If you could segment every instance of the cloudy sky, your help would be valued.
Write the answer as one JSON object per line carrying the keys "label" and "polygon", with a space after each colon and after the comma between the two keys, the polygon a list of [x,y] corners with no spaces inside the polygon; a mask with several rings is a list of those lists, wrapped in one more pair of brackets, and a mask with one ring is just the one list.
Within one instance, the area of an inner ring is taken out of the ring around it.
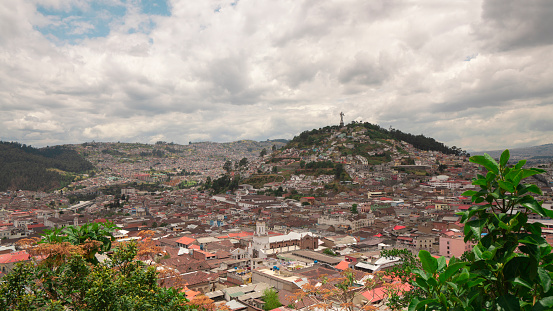
{"label": "cloudy sky", "polygon": [[553,3],[549,0],[422,1],[368,0],[200,0],[14,0],[0,2],[0,139],[41,146],[92,141],[153,142],[160,140],[187,143],[191,141],[230,141],[245,139],[291,138],[302,131],[339,123],[339,113],[343,110],[345,122],[364,121],[432,137],[448,145],[470,150],[485,150],[553,143]]}

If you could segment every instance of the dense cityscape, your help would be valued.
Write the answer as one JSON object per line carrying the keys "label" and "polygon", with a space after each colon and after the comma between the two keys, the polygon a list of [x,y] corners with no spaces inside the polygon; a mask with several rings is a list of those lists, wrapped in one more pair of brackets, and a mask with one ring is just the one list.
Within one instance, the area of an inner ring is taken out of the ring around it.
{"label": "dense cityscape", "polygon": [[[242,141],[231,143],[193,143],[181,145],[160,141],[155,144],[90,142],[77,145],[65,145],[93,164],[94,169],[74,175],[71,183],[51,191],[7,190],[0,194],[0,277],[8,274],[21,262],[40,261],[41,257],[32,255],[21,241],[40,237],[52,229],[91,224],[115,223],[114,243],[136,242],[154,248],[139,258],[162,270],[174,271],[179,276],[167,281],[163,273],[158,275],[159,282],[182,289],[189,300],[201,294],[219,307],[224,306],[232,310],[255,310],[264,309],[266,290],[272,288],[278,291],[280,310],[308,308],[318,304],[315,298],[298,301],[294,297],[304,284],[318,284],[322,275],[338,277],[344,271],[353,271],[353,276],[360,285],[367,275],[377,275],[403,263],[402,257],[381,255],[387,250],[406,250],[416,256],[421,249],[435,256],[460,257],[474,246],[474,242],[464,240],[465,229],[458,212],[466,211],[474,204],[464,192],[477,189],[471,181],[484,171],[470,160],[463,150],[447,149],[448,153],[418,149],[408,142],[385,137],[371,125],[352,122],[346,126],[334,126],[306,132],[290,141]],[[351,288],[354,306],[358,308],[365,306],[386,309],[391,284],[408,292],[410,285],[398,279],[383,279],[366,288]],[[544,209],[552,209],[552,166],[542,163],[543,178],[534,180],[543,193],[538,198]],[[539,221],[545,225],[543,232],[549,244],[553,243],[553,221],[530,212],[528,222]]]}

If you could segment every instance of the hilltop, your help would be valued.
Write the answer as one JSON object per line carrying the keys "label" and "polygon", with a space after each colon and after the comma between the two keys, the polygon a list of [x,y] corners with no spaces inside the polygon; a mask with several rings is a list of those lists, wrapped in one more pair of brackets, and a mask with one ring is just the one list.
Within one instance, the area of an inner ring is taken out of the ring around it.
{"label": "hilltop", "polygon": [[354,143],[356,147],[360,147],[352,136],[347,134],[356,133],[363,133],[374,141],[384,141],[388,140],[403,141],[412,145],[419,150],[430,151],[438,151],[445,154],[461,155],[466,153],[455,146],[449,147],[437,141],[433,138],[427,137],[423,135],[414,135],[409,133],[405,133],[400,130],[391,128],[388,130],[377,125],[366,122],[365,123],[353,122],[342,128],[338,126],[330,126],[303,132],[299,135],[293,138],[287,147],[292,147],[303,148],[322,143],[321,147],[328,146],[332,141],[332,133],[338,132],[351,139],[347,140],[347,143]]}
{"label": "hilltop", "polygon": [[[240,178],[224,176],[207,185],[216,192],[232,191],[241,183],[248,184],[258,188],[265,188],[265,195],[280,195],[286,189],[294,189],[298,192],[318,196],[324,196],[377,183],[392,185],[397,183],[403,178],[420,180],[433,174],[454,166],[458,168],[466,161],[466,152],[456,147],[448,147],[432,138],[405,133],[396,129],[387,130],[373,124],[353,122],[343,127],[331,126],[305,131],[295,137],[284,146],[265,155],[253,174],[244,174],[244,169],[231,170],[234,175],[239,174]],[[294,192],[293,197],[301,196]]]}
{"label": "hilltop", "polygon": [[26,145],[13,142],[0,142],[0,178],[0,191],[4,191],[9,189],[16,190],[37,190],[46,191],[62,187],[68,184],[74,180],[75,174],[82,173],[94,169],[93,165],[76,152],[63,146],[48,147],[38,149]]}

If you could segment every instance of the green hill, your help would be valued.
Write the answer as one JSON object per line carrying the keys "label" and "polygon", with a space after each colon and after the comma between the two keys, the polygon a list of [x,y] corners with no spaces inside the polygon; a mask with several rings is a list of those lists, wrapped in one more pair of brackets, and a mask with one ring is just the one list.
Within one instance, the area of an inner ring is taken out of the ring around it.
{"label": "green hill", "polygon": [[46,191],[55,189],[64,186],[73,180],[72,173],[82,173],[94,169],[93,165],[87,161],[75,151],[60,146],[41,148],[40,149],[14,142],[0,142],[0,191],[13,190],[35,190]]}
{"label": "green hill", "polygon": [[295,137],[288,143],[287,147],[305,148],[316,147],[329,141],[332,135],[338,131],[347,136],[352,133],[364,129],[371,139],[376,140],[386,140],[391,139],[399,141],[404,141],[412,145],[419,150],[431,151],[438,151],[447,154],[451,154],[460,155],[466,152],[454,146],[450,147],[432,138],[421,135],[414,135],[409,133],[405,133],[399,130],[392,128],[388,130],[376,125],[367,122],[363,123],[353,122],[342,128],[335,126],[330,126],[303,132],[299,135]]}

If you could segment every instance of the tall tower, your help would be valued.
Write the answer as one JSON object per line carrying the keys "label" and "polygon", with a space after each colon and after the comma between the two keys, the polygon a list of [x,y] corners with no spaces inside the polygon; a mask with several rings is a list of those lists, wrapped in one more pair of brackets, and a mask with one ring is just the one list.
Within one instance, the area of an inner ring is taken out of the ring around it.
{"label": "tall tower", "polygon": [[343,119],[344,113],[342,112],[340,112],[340,116],[341,120],[340,123],[340,127],[344,127],[344,123]]}
{"label": "tall tower", "polygon": [[267,258],[265,251],[270,249],[270,239],[266,231],[266,227],[265,222],[260,221],[256,223],[256,232],[253,238],[253,243],[251,247],[251,253],[252,257],[259,258]]}
{"label": "tall tower", "polygon": [[256,235],[259,236],[265,236],[267,235],[266,231],[266,227],[265,222],[256,222]]}

